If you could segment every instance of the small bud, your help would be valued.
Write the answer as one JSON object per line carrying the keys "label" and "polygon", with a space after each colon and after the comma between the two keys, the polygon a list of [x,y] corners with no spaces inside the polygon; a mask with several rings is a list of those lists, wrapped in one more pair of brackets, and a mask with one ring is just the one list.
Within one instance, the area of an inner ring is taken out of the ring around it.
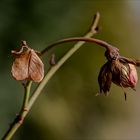
{"label": "small bud", "polygon": [[39,57],[36,53],[35,50],[32,49],[27,46],[26,41],[22,41],[22,47],[20,51],[19,52],[17,51],[12,51],[12,53],[16,58],[14,62],[13,63],[11,73],[12,71],[12,76],[17,80],[31,80],[35,82],[39,82],[43,79],[44,75],[44,65],[40,58]]}
{"label": "small bud", "polygon": [[52,66],[56,64],[55,58],[55,54],[52,54],[50,60],[50,65]]}

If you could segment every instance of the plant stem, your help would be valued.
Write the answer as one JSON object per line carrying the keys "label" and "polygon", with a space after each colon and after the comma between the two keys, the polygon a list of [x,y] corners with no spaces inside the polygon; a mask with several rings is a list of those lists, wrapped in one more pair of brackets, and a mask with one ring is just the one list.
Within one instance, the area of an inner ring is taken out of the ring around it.
{"label": "plant stem", "polygon": [[110,50],[113,46],[102,40],[94,38],[90,38],[89,36],[91,35],[89,33],[87,36],[83,37],[75,37],[63,39],[56,42],[50,45],[41,52],[41,55],[43,55],[51,49],[57,45],[62,44],[68,42],[79,41],[90,42],[95,43],[101,46],[106,48],[106,49]]}
{"label": "plant stem", "polygon": [[[28,86],[24,87],[26,88],[25,93],[25,99],[24,99],[22,108],[19,114],[14,120],[9,129],[4,136],[2,140],[10,140],[15,133],[16,131],[21,125],[29,111],[32,107],[38,97],[41,93],[41,92],[47,83],[50,79],[63,64],[78,50],[85,42],[84,41],[80,41],[76,43],[55,65],[51,67],[44,78],[38,86],[34,92],[28,103],[29,94],[30,92],[31,82],[28,83]],[[96,32],[97,34],[97,29],[100,17],[100,14],[98,13],[97,12],[94,18],[93,23],[91,27],[89,32],[83,37],[88,38],[89,38],[93,36]],[[44,51],[44,52],[45,53],[47,51]],[[48,49],[44,49],[46,50]]]}
{"label": "plant stem", "polygon": [[21,113],[20,117],[21,115],[21,121],[25,120],[24,119],[24,116],[25,112],[28,112],[28,104],[30,95],[30,91],[32,83],[32,81],[28,81],[25,87],[25,93],[22,107],[21,111],[20,115]]}
{"label": "plant stem", "polygon": [[[73,41],[82,41],[82,43],[81,42],[78,42],[78,45],[80,43],[81,44],[81,47],[85,43],[85,41],[87,41],[87,42],[95,42],[96,43],[96,41],[93,41],[94,39],[93,40],[92,39],[90,40],[90,39],[94,34],[96,34],[99,29],[98,24],[99,24],[99,20],[100,20],[100,13],[98,12],[95,14],[93,21],[89,29],[88,33],[86,33],[86,35],[85,35],[83,40],[81,39],[81,40],[73,40]],[[54,46],[64,43],[64,42],[71,42],[69,40],[66,39],[63,39],[56,42],[50,45],[49,45],[45,49],[41,51],[41,55],[44,55],[45,53],[48,52],[51,48],[53,48]],[[99,43],[96,44],[100,44],[100,42],[103,42],[103,43],[101,43],[101,44],[105,44],[105,46],[109,46],[109,44],[105,42],[105,43],[104,43],[104,41],[100,40],[97,39],[97,42],[99,42]],[[85,38],[89,38],[89,40],[88,39],[86,40]],[[69,38],[69,39],[72,39],[72,38]],[[75,39],[73,38],[73,39]],[[85,40],[84,39],[85,39]],[[96,40],[96,39],[95,39]]]}
{"label": "plant stem", "polygon": [[15,133],[16,131],[22,123],[24,121],[24,117],[25,117],[28,111],[27,107],[29,99],[31,86],[32,82],[30,81],[28,81],[24,88],[25,88],[24,95],[24,97],[22,107],[19,113],[11,124],[9,129],[8,130],[5,134],[3,138],[1,139],[4,140],[10,140]]}
{"label": "plant stem", "polygon": [[[59,68],[74,54],[85,42],[86,41],[80,41],[76,43],[62,58],[53,66],[51,68],[47,73],[46,75],[35,91],[30,100],[28,105],[28,109],[30,109],[40,94],[43,89],[47,83]],[[100,14],[97,12],[94,18],[93,23],[91,27],[89,32],[83,37],[88,38],[89,38],[93,36],[93,35],[97,33],[97,30],[96,30],[98,26],[100,17]],[[41,54],[47,53],[46,52],[46,51],[49,46],[47,48],[43,50]]]}

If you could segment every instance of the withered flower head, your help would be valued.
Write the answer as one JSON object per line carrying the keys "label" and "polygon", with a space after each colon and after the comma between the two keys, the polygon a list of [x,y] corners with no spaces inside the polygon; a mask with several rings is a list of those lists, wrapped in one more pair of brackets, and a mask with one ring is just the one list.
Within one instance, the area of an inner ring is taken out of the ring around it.
{"label": "withered flower head", "polygon": [[100,95],[103,92],[106,96],[107,94],[108,96],[111,85],[112,82],[119,86],[123,88],[123,87],[125,88],[129,87],[133,89],[135,89],[135,87],[137,83],[138,79],[137,72],[135,66],[140,66],[140,61],[134,59],[123,57],[119,55],[119,50],[117,48],[111,47],[106,49],[108,50],[105,53],[105,55],[108,61],[102,66],[98,77],[98,80],[100,88]]}
{"label": "withered flower head", "polygon": [[17,80],[31,80],[35,82],[39,82],[43,79],[44,75],[44,65],[39,57],[36,52],[37,51],[35,51],[27,46],[26,41],[22,41],[22,43],[21,50],[19,51],[12,51],[11,53],[16,57],[14,62],[13,63],[11,73],[12,71],[12,76]]}

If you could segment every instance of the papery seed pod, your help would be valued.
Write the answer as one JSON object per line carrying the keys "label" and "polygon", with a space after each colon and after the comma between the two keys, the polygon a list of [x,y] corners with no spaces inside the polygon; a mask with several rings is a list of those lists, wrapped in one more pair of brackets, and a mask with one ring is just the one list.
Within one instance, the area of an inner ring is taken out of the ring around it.
{"label": "papery seed pod", "polygon": [[100,88],[100,95],[102,92],[103,91],[105,95],[108,95],[110,88],[112,80],[112,74],[110,68],[110,62],[108,62],[104,64],[101,69],[98,77],[98,80]]}
{"label": "papery seed pod", "polygon": [[[120,60],[119,59],[115,60],[109,61],[103,65],[100,71],[98,78],[98,80],[100,88],[100,93],[102,93],[102,90],[106,96],[107,94],[108,96],[109,89],[110,91],[111,82],[115,83],[117,85],[125,88],[130,87],[133,89],[135,89],[136,83],[137,85],[138,78],[136,69],[134,65],[129,63],[127,63],[124,61],[120,62]],[[125,96],[126,98],[126,94],[125,92]]]}
{"label": "papery seed pod", "polygon": [[130,70],[129,77],[132,88],[136,88],[135,87],[137,83],[138,79],[137,71],[134,65],[130,64],[129,63]]}
{"label": "papery seed pod", "polygon": [[43,79],[44,75],[44,65],[40,58],[39,57],[36,53],[35,50],[32,49],[28,47],[25,41],[22,42],[22,47],[20,51],[19,52],[17,51],[12,51],[12,53],[16,58],[14,62],[13,63],[11,73],[12,71],[12,76],[17,80],[31,80],[35,82],[39,82]]}
{"label": "papery seed pod", "polygon": [[136,85],[138,80],[137,72],[135,66],[131,64],[127,63],[122,63],[118,60],[114,60],[116,61],[112,61],[111,69],[112,75],[112,82],[122,87],[126,88],[128,87],[135,88]]}

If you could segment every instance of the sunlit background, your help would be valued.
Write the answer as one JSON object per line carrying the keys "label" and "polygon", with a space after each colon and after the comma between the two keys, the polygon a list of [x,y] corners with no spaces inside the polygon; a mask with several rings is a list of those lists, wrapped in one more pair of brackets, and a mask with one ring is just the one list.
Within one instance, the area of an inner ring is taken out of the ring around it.
{"label": "sunlit background", "polygon": [[[125,90],[128,94],[128,99],[125,103],[122,89],[113,84],[112,85],[110,93],[111,93],[108,97],[102,96],[95,96],[99,89],[97,79],[100,68],[106,61],[104,54],[104,49],[94,44],[87,43],[70,58],[52,78],[46,86],[26,118],[24,123],[14,136],[13,140],[140,140],[140,82],[137,83],[136,92],[129,89]],[[53,0],[1,0],[0,3],[0,137],[2,137],[4,133],[8,128],[13,119],[20,109],[23,97],[23,88],[20,82],[14,80],[11,75],[11,67],[13,59],[11,55],[11,50],[19,48],[21,40],[26,40],[29,46],[39,51],[46,47],[49,44],[59,39],[76,36],[83,36],[91,24],[94,15],[98,10],[101,15],[101,22],[100,20],[101,31],[94,37],[102,39],[119,48],[122,55],[135,58],[140,58],[140,1],[136,0]],[[45,57],[43,59],[44,64],[46,64],[45,70],[47,71],[49,67],[48,61],[52,52],[55,53],[58,60],[69,48],[73,46],[73,42],[68,44],[61,45],[52,51]],[[139,69],[138,67],[138,75],[140,75]]]}

